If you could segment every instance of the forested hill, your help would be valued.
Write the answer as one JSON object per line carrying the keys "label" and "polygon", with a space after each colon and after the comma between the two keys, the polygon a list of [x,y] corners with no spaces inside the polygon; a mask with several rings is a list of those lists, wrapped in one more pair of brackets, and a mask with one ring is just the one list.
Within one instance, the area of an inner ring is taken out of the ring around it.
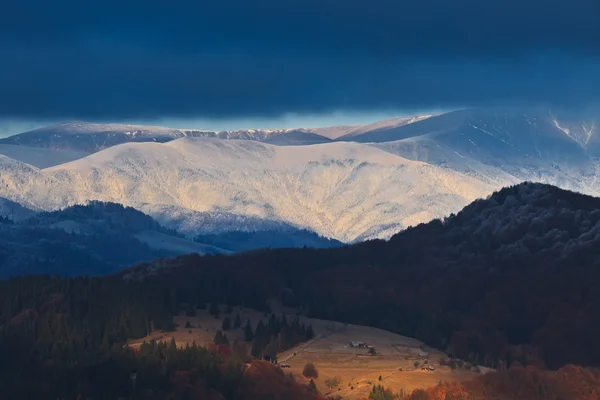
{"label": "forested hill", "polygon": [[596,250],[600,247],[600,200],[541,184],[525,183],[496,192],[488,199],[475,202],[456,215],[412,228],[395,235],[389,242],[375,241],[334,249],[287,249],[253,252],[228,256],[183,256],[171,261],[161,260],[124,272],[125,279],[156,278],[164,285],[175,288],[180,299],[223,298],[261,308],[269,297],[279,296],[288,304],[303,307],[311,316],[379,327],[419,338],[438,348],[448,348],[454,355],[494,366],[503,366],[517,359],[523,363],[557,368],[567,363],[599,366],[600,346],[596,339],[600,334],[600,259]]}
{"label": "forested hill", "polygon": [[174,231],[164,228],[152,218],[132,208],[113,203],[91,202],[86,205],[78,205],[52,212],[34,213],[26,219],[13,221],[9,218],[0,218],[0,278],[15,275],[42,274],[71,276],[90,275],[105,275],[139,262],[195,252],[202,253],[221,251],[215,247],[186,240]]}

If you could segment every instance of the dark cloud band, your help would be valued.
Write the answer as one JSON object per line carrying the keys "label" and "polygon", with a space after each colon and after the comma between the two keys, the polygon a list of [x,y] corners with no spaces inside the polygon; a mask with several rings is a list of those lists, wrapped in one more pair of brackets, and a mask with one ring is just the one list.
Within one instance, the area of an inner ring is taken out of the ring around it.
{"label": "dark cloud band", "polygon": [[338,110],[367,110],[465,106],[485,104],[542,102],[570,105],[600,102],[600,3],[596,0],[510,0],[498,1],[464,0],[378,1],[278,0],[191,2],[128,1],[107,0],[102,2],[23,0],[9,4],[6,23],[0,24],[0,116],[28,118],[217,117],[277,116],[287,112],[310,113]]}

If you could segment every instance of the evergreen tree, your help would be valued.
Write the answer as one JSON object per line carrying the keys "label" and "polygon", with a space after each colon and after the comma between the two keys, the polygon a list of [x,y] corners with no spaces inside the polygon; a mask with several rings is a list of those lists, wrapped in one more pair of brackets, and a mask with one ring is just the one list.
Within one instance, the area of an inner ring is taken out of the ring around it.
{"label": "evergreen tree", "polygon": [[254,337],[252,345],[252,355],[257,358],[262,358],[264,349],[269,342],[269,334],[264,324],[261,319],[257,325],[257,327],[254,333]]}
{"label": "evergreen tree", "polygon": [[239,329],[241,326],[241,319],[239,313],[238,313],[234,321],[233,328],[235,329]]}
{"label": "evergreen tree", "polygon": [[223,319],[222,325],[222,329],[223,331],[227,331],[231,329],[231,322],[228,316]]}
{"label": "evergreen tree", "polygon": [[244,330],[244,340],[247,342],[249,342],[253,341],[254,335],[249,319],[248,319],[245,325]]}
{"label": "evergreen tree", "polygon": [[279,331],[279,325],[277,319],[274,314],[271,314],[267,325],[268,332],[270,336],[275,336]]}
{"label": "evergreen tree", "polygon": [[314,337],[314,333],[313,329],[311,325],[308,325],[307,329],[306,327],[306,334],[305,336],[306,340],[310,340]]}
{"label": "evergreen tree", "polygon": [[393,400],[395,397],[393,393],[388,389],[384,389],[383,385],[377,385],[373,386],[372,390],[369,396],[369,399],[374,400]]}
{"label": "evergreen tree", "polygon": [[215,344],[216,345],[229,345],[229,343],[228,339],[224,333],[220,330],[218,330],[215,335],[213,339],[213,341]]}
{"label": "evergreen tree", "polygon": [[313,379],[311,379],[308,385],[310,391],[316,394],[318,394],[318,391],[315,383]]}

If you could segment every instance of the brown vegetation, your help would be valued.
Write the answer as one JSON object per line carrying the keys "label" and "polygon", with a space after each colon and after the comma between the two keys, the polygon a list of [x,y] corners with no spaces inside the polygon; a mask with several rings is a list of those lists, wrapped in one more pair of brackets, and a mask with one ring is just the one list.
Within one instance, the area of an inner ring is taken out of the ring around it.
{"label": "brown vegetation", "polygon": [[316,367],[313,363],[307,363],[304,367],[302,373],[303,376],[307,378],[316,379],[320,376]]}
{"label": "brown vegetation", "polygon": [[317,400],[322,398],[309,390],[308,386],[295,382],[285,375],[281,369],[268,362],[255,360],[245,372],[243,378],[239,394],[235,400],[251,400],[267,398],[274,400]]}
{"label": "brown vegetation", "polygon": [[509,370],[493,372],[468,381],[442,384],[434,388],[423,390],[417,390],[409,396],[409,400],[435,400],[440,399],[467,400],[558,400],[562,399],[595,400],[600,399],[600,371],[569,365],[563,367],[556,371],[542,371],[532,366],[522,367],[519,363],[515,363]]}

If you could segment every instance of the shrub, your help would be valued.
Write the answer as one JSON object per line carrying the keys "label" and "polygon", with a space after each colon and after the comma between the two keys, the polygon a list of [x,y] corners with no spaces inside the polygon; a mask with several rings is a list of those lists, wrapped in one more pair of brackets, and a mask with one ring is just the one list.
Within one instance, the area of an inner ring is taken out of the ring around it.
{"label": "shrub", "polygon": [[327,387],[331,390],[336,387],[337,387],[341,384],[342,380],[340,377],[336,376],[336,377],[327,378],[324,382]]}

